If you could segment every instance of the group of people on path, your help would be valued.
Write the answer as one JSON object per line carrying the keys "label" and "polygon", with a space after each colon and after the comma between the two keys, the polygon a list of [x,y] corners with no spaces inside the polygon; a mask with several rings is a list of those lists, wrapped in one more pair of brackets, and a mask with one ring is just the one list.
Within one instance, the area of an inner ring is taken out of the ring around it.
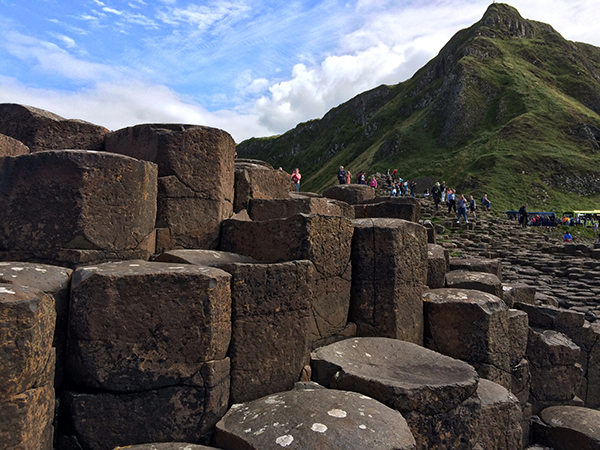
{"label": "group of people on path", "polygon": [[[458,195],[456,193],[452,188],[446,186],[445,182],[439,183],[437,181],[431,190],[431,195],[434,201],[435,207],[437,210],[440,204],[445,202],[450,214],[453,210],[457,215],[457,223],[460,223],[461,218],[464,218],[465,223],[468,223],[467,210],[471,213],[474,219],[476,219],[477,202],[471,194],[469,201],[464,194]],[[482,206],[489,210],[492,207],[486,193],[481,200]]]}
{"label": "group of people on path", "polygon": [[[337,176],[340,185],[343,184],[352,184],[352,175],[350,171],[345,169],[344,166],[340,166]],[[367,178],[365,172],[361,170],[356,177],[356,184],[367,185]],[[372,187],[377,188],[378,184],[374,174],[369,184]]]}

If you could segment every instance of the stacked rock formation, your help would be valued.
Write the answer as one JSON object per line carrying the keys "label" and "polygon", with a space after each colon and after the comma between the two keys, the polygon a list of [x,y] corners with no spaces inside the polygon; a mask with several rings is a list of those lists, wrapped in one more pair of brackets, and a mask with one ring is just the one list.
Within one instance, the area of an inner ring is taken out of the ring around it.
{"label": "stacked rock formation", "polygon": [[[293,192],[289,174],[257,161],[234,161],[234,142],[226,132],[201,126],[150,124],[112,131],[16,104],[0,106],[0,182],[0,345],[2,356],[0,391],[0,449],[110,450],[116,448],[167,450],[197,449],[282,448],[519,450],[534,442],[561,450],[576,441],[581,449],[597,448],[600,419],[591,408],[600,404],[599,330],[592,313],[541,294],[522,271],[508,266],[483,219],[461,231],[463,239],[436,245],[445,228],[421,219],[432,207],[413,199],[378,198],[369,186],[335,186],[322,195]],[[450,257],[449,250],[471,254],[471,259]],[[571,269],[569,281],[580,281],[579,273]]]}

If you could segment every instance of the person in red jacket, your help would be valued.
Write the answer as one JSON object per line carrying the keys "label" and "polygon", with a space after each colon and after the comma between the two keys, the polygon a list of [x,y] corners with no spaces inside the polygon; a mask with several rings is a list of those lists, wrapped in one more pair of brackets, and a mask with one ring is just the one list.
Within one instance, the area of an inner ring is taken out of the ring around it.
{"label": "person in red jacket", "polygon": [[301,175],[298,168],[295,168],[291,176],[292,181],[296,184],[297,190],[298,193],[299,191]]}

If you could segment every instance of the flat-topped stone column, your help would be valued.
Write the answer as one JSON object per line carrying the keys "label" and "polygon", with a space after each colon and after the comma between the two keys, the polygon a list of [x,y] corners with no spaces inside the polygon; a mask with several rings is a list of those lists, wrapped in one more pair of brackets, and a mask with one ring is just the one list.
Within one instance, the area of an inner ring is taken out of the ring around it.
{"label": "flat-topped stone column", "polygon": [[536,442],[543,445],[550,446],[556,450],[595,450],[600,448],[600,411],[592,409],[572,406],[555,406],[544,409],[539,415],[541,422],[534,422],[533,427],[534,437]]}
{"label": "flat-topped stone column", "polygon": [[480,412],[480,402],[475,395],[479,378],[474,368],[463,362],[405,341],[385,338],[351,338],[315,350],[311,355],[311,364],[314,380],[323,385],[367,395],[401,412],[406,419],[417,442],[418,448],[437,449],[457,448],[464,449],[472,448],[468,445],[474,437]]}
{"label": "flat-topped stone column", "polygon": [[72,266],[118,259],[136,258],[147,259],[154,251],[153,241],[156,213],[157,165],[125,156],[102,152],[74,150],[59,150],[34,153],[2,158],[0,165],[0,209],[3,213],[0,223],[0,259],[7,261],[16,260]]}
{"label": "flat-topped stone column", "polygon": [[234,186],[234,166],[235,144],[231,136],[226,131],[203,126],[179,124],[143,124],[108,133],[106,137],[106,150],[112,152],[156,163],[158,167],[158,207],[156,221],[157,228],[169,229],[170,239],[166,245],[169,249],[174,247],[214,249],[218,247],[221,222],[233,214]]}
{"label": "flat-topped stone column", "polygon": [[504,302],[497,296],[476,290],[447,288],[430,290],[423,294],[424,310],[426,326],[426,346],[449,356],[463,360],[474,366],[480,375],[500,384],[510,390],[512,383],[513,368],[518,365],[525,355],[527,344],[527,323],[526,316],[518,316],[510,312]]}
{"label": "flat-topped stone column", "polygon": [[423,306],[421,296],[422,291],[427,282],[428,251],[426,230],[423,226],[399,219],[357,219],[353,221],[354,233],[352,244],[352,263],[353,269],[350,320],[357,324],[357,335],[362,336],[380,336],[401,339],[419,344],[423,343]]}
{"label": "flat-topped stone column", "polygon": [[215,445],[225,450],[237,450],[241,448],[269,449],[276,450],[286,447],[304,449],[353,450],[415,450],[415,440],[405,420],[400,413],[367,396],[352,392],[322,389],[300,389],[276,394],[246,403],[235,404],[217,425]]}

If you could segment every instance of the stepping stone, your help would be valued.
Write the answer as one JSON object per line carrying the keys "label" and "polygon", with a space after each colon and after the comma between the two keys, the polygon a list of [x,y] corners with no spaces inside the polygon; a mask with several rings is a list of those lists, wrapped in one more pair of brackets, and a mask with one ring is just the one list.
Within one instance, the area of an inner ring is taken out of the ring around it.
{"label": "stepping stone", "polygon": [[289,194],[287,199],[258,199],[254,197],[249,201],[248,214],[253,221],[259,221],[288,218],[300,213],[305,214],[314,214],[338,216],[346,217],[351,220],[355,218],[354,209],[345,202],[321,197],[311,197],[289,198]]}
{"label": "stepping stone", "polygon": [[501,298],[503,294],[502,284],[496,275],[488,273],[456,270],[446,273],[446,288],[467,289],[471,289],[489,293]]}
{"label": "stepping stone", "polygon": [[416,449],[415,440],[405,420],[400,413],[367,396],[356,393],[337,390],[311,389],[301,389],[280,393],[242,404],[234,404],[216,427],[215,445],[225,450],[252,449],[275,450],[287,447],[298,449],[358,450],[370,449],[409,450]]}
{"label": "stepping stone", "polygon": [[342,185],[337,185],[330,188],[323,192],[323,196],[327,198],[343,201],[351,205],[354,205],[362,203],[367,200],[374,199],[375,197],[375,189],[367,185],[351,184],[346,184]]}
{"label": "stepping stone", "polygon": [[[278,199],[289,199],[290,192],[296,191],[296,187],[291,179],[291,175],[281,170],[276,170],[269,164],[261,161],[253,160],[238,160],[235,160],[235,195],[233,205],[233,210],[236,214],[244,209],[249,209],[249,202],[253,199],[265,200]],[[265,220],[252,218],[252,220]]]}
{"label": "stepping stone", "polygon": [[146,444],[134,445],[123,447],[117,447],[113,450],[206,450],[215,449],[215,447],[210,447],[202,445],[193,444],[185,443],[178,443],[174,442],[172,443],[154,443]]}
{"label": "stepping stone", "polygon": [[534,422],[533,427],[535,440],[539,444],[550,446],[555,450],[595,450],[600,449],[600,411],[586,408],[570,406],[555,406],[543,410],[539,415],[542,422]]}
{"label": "stepping stone", "polygon": [[503,293],[502,297],[505,302],[509,308],[513,308],[514,304],[517,303],[534,304],[535,298],[536,289],[524,283],[506,283],[502,285]]}
{"label": "stepping stone", "polygon": [[401,412],[407,420],[419,447],[431,449],[463,448],[464,442],[469,442],[474,435],[481,404],[474,395],[477,389],[478,377],[474,369],[468,364],[405,341],[383,338],[353,338],[320,348],[310,354],[314,380],[326,386],[357,392],[368,395]]}
{"label": "stepping stone", "polygon": [[442,246],[428,243],[428,262],[427,281],[427,285],[430,289],[445,288],[445,280],[448,260],[448,250],[443,248]]}

